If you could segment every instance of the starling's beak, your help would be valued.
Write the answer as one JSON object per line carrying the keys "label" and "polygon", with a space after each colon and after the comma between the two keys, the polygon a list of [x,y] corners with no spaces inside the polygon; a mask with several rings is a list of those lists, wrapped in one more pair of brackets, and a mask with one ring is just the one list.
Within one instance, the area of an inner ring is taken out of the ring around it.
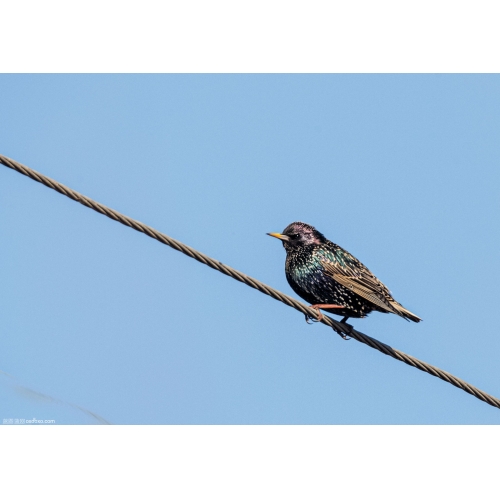
{"label": "starling's beak", "polygon": [[277,238],[284,241],[289,241],[289,236],[278,233],[265,233],[268,234],[270,236]]}

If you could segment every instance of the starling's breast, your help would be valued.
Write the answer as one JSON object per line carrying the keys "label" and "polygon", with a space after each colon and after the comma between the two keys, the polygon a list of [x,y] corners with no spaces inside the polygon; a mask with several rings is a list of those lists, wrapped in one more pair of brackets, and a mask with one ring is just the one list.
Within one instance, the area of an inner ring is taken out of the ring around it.
{"label": "starling's breast", "polygon": [[304,248],[299,251],[288,254],[287,256],[285,268],[287,280],[296,293],[303,298],[311,303],[332,303],[337,285],[335,281],[325,274],[319,258],[313,254],[312,249]]}

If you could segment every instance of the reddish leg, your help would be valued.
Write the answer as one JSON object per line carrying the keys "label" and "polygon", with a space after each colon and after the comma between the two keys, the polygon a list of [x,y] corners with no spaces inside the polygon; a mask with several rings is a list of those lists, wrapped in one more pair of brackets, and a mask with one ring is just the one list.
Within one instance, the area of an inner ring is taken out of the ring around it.
{"label": "reddish leg", "polygon": [[318,316],[317,321],[321,321],[323,319],[323,315],[320,310],[321,309],[333,309],[337,308],[339,309],[343,309],[346,307],[345,306],[329,304],[316,304],[309,307],[316,310],[318,314]]}

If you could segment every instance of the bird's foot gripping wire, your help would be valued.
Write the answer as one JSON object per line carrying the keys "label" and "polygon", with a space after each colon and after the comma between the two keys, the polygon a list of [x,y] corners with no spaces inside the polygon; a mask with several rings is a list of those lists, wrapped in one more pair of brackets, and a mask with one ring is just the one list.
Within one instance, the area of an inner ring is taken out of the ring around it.
{"label": "bird's foot gripping wire", "polygon": [[305,314],[305,319],[306,323],[311,324],[316,323],[314,322],[319,322],[319,320],[313,317],[308,314]]}
{"label": "bird's foot gripping wire", "polygon": [[324,317],[319,308],[320,305],[314,305],[310,308],[314,309],[317,314],[317,317],[311,315],[306,313],[305,316],[306,323],[311,324],[315,323],[316,322],[320,322],[323,318]]}
{"label": "bird's foot gripping wire", "polygon": [[350,340],[351,337],[348,335],[352,332],[353,328],[352,325],[348,324],[347,321],[349,318],[349,316],[345,316],[340,322],[341,325],[342,323],[342,328],[337,328],[333,327],[334,331],[342,337],[342,339],[346,340]]}
{"label": "bird's foot gripping wire", "polygon": [[315,310],[318,316],[316,318],[310,315],[306,314],[305,315],[306,322],[310,325],[309,320],[311,320],[314,322],[320,322],[323,318],[324,317],[320,309],[342,309],[345,307],[341,305],[327,304],[316,304],[309,307],[312,307],[310,308]]}

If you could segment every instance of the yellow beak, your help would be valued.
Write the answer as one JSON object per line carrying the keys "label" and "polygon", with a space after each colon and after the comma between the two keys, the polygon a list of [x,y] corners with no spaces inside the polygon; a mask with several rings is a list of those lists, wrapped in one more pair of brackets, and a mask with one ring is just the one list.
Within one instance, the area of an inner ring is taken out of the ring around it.
{"label": "yellow beak", "polygon": [[285,235],[278,233],[265,233],[268,234],[270,236],[277,238],[281,240],[288,241],[289,239],[290,238],[286,235]]}

